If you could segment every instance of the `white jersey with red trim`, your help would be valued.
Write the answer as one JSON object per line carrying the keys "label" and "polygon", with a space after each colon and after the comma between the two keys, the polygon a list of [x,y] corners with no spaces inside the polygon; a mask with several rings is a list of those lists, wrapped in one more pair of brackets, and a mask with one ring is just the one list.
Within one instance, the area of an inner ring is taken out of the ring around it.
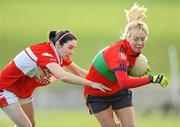
{"label": "white jersey with red trim", "polygon": [[55,79],[54,77],[47,68],[46,65],[49,63],[55,62],[59,64],[61,66],[66,66],[70,65],[72,61],[70,59],[66,61],[63,61],[58,55],[53,44],[49,42],[44,42],[46,43],[42,43],[30,46],[21,52],[0,72],[0,89],[4,89],[11,92],[15,93],[18,97],[22,98],[26,98],[32,95],[32,93],[36,87],[43,86],[44,86],[50,83]]}

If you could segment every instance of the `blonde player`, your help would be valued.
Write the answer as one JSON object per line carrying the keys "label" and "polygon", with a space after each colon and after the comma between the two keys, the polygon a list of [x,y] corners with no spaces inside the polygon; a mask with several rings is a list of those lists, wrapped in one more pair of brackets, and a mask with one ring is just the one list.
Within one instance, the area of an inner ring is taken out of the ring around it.
{"label": "blonde player", "polygon": [[99,52],[95,57],[93,61],[88,74],[87,75],[87,79],[97,82],[100,82],[110,88],[111,88],[111,91],[103,92],[91,88],[86,85],[84,92],[90,113],[94,114],[96,118],[102,127],[116,127],[116,123],[114,120],[113,111],[115,113],[122,126],[123,127],[136,127],[135,115],[134,110],[132,103],[132,92],[128,89],[138,87],[152,83],[159,83],[162,87],[166,87],[168,84],[167,76],[162,74],[157,75],[153,76],[151,75],[140,78],[128,77],[128,70],[133,67],[137,58],[141,52],[143,48],[146,43],[148,36],[148,28],[146,24],[142,20],[145,16],[146,8],[138,6],[136,3],[129,11],[126,11],[128,22],[125,28],[125,31],[123,35],[123,38],[114,44],[108,46]]}

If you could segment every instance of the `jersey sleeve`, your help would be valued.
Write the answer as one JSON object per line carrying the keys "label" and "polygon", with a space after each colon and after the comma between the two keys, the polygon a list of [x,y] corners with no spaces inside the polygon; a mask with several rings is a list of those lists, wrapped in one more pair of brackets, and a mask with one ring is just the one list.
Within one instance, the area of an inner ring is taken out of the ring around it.
{"label": "jersey sleeve", "polygon": [[109,68],[113,71],[111,72],[122,71],[127,71],[127,65],[126,67],[127,63],[127,57],[125,53],[126,52],[119,51],[115,51],[117,52],[111,52],[113,53],[109,54],[107,63],[108,63]]}
{"label": "jersey sleeve", "polygon": [[120,88],[122,89],[135,88],[140,86],[145,85],[149,83],[150,83],[150,77],[143,77],[141,78],[129,77],[127,73],[128,72],[118,71],[116,72],[115,73],[116,77],[118,81]]}
{"label": "jersey sleeve", "polygon": [[110,54],[114,55],[109,58],[110,59],[111,59],[109,63],[109,66],[112,71],[113,72],[114,72],[118,81],[118,85],[119,84],[121,89],[125,89],[138,87],[150,83],[150,81],[149,77],[136,78],[130,77],[128,75],[127,70],[127,66],[128,62],[126,53],[124,52],[126,51],[122,49],[124,48],[120,48],[120,50],[112,53]]}
{"label": "jersey sleeve", "polygon": [[73,60],[69,59],[65,61],[63,59],[63,63],[61,64],[62,68],[64,66],[68,66],[73,62],[71,61]]}
{"label": "jersey sleeve", "polygon": [[52,53],[44,52],[46,53],[41,53],[43,54],[39,55],[38,60],[38,64],[39,66],[43,66],[43,67],[50,63],[54,62],[57,63],[57,61],[56,57],[51,54]]}

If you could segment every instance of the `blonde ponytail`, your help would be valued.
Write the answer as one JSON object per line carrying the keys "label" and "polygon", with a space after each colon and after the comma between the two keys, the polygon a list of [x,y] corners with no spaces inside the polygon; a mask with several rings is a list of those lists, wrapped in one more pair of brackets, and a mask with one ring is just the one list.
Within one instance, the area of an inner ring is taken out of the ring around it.
{"label": "blonde ponytail", "polygon": [[129,11],[127,10],[125,10],[126,15],[128,22],[128,23],[136,21],[140,21],[145,17],[146,17],[145,13],[147,10],[148,9],[143,7],[145,6],[140,7],[136,2]]}
{"label": "blonde ponytail", "polygon": [[136,2],[132,7],[131,9],[127,10],[125,10],[126,15],[128,22],[128,23],[125,28],[123,35],[123,39],[127,38],[128,35],[135,30],[143,30],[146,34],[147,36],[148,32],[148,28],[146,24],[147,23],[145,23],[141,20],[144,20],[142,19],[146,17],[145,13],[147,10],[148,9],[143,7],[145,6],[141,6],[141,8]]}

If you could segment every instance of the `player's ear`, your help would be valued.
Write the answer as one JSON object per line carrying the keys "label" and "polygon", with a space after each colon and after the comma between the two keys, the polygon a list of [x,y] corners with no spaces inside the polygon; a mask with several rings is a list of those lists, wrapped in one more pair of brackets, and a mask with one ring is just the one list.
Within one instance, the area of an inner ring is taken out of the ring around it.
{"label": "player's ear", "polygon": [[131,34],[132,33],[128,32],[127,37],[128,38],[130,38]]}
{"label": "player's ear", "polygon": [[57,48],[61,48],[62,47],[58,41],[55,43],[55,47]]}

